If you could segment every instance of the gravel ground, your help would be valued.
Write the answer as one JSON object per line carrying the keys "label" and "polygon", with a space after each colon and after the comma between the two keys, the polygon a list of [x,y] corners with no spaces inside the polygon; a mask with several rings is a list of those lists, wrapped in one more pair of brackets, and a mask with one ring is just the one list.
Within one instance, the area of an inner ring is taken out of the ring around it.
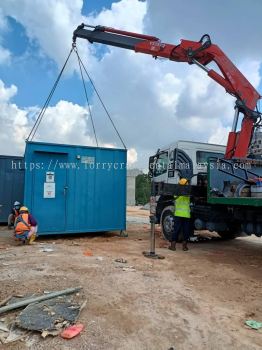
{"label": "gravel ground", "polygon": [[[82,349],[89,350],[150,350],[168,350],[173,346],[175,350],[217,350],[226,349],[253,350],[262,349],[262,330],[257,331],[247,328],[244,323],[247,319],[262,321],[261,287],[262,273],[262,239],[250,237],[237,239],[230,241],[214,241],[191,243],[189,252],[182,252],[181,247],[175,252],[166,249],[167,244],[157,237],[157,252],[165,256],[165,260],[151,260],[143,257],[142,252],[148,249],[149,223],[135,223],[131,220],[128,226],[128,238],[119,238],[115,232],[102,235],[84,235],[42,238],[32,246],[22,246],[14,242],[10,233],[2,227],[0,233],[0,260],[1,278],[0,301],[11,295],[19,294],[42,293],[46,290],[58,290],[81,285],[82,290],[76,298],[81,302],[86,299],[88,303],[78,319],[86,328],[77,338],[67,341],[58,336],[43,339],[36,333],[30,334],[26,340],[0,346],[0,350]],[[129,210],[128,216],[147,219],[148,211]],[[0,316],[6,320],[14,317],[17,313],[10,312]],[[114,262],[118,258],[126,259],[127,263]],[[43,252],[43,247],[53,249],[52,252]]]}

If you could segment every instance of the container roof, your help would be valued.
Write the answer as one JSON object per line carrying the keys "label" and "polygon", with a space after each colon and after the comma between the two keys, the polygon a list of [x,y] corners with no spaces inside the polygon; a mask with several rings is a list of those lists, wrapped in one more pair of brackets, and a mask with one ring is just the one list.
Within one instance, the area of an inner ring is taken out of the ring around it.
{"label": "container roof", "polygon": [[127,149],[122,148],[106,147],[89,146],[83,145],[78,145],[66,144],[52,143],[48,142],[30,141],[26,141],[26,144],[44,145],[49,146],[67,147],[71,147],[79,148],[77,147],[83,148],[87,148],[109,150],[114,150],[123,151],[127,152]]}

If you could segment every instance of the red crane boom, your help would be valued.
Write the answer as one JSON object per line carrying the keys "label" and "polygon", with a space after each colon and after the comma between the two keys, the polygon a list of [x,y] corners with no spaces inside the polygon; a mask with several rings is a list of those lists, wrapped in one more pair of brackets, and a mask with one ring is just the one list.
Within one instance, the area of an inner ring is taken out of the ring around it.
{"label": "red crane boom", "polygon": [[[101,26],[90,26],[82,24],[74,31],[73,42],[78,38],[88,39],[91,43],[95,42],[132,50],[136,52],[152,55],[154,58],[161,57],[178,62],[185,62],[191,64],[195,64],[207,72],[208,76],[224,87],[227,92],[236,97],[235,114],[232,130],[229,134],[228,139],[225,157],[226,159],[237,158],[245,158],[248,154],[248,150],[252,137],[254,128],[261,115],[256,109],[257,103],[261,96],[252,85],[218,46],[211,42],[209,35],[205,34],[198,42],[186,40],[181,40],[181,43],[177,45],[162,43],[157,37]],[[215,62],[220,70],[221,74],[207,67],[210,62]],[[243,113],[241,129],[237,132],[239,113]],[[93,29],[86,29],[88,27]]]}

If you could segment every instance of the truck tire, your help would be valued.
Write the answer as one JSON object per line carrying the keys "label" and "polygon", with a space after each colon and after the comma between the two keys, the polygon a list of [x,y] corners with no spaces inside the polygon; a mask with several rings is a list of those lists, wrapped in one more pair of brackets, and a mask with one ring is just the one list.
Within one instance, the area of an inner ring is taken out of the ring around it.
{"label": "truck tire", "polygon": [[236,238],[237,237],[236,234],[229,231],[221,231],[223,232],[218,232],[218,233],[221,238],[221,239],[226,240],[231,240]]}
{"label": "truck tire", "polygon": [[[173,211],[174,213],[174,208],[173,206],[169,206],[165,208],[164,209],[162,212],[160,221],[162,233],[163,238],[168,241],[171,241],[172,235],[172,233],[174,229],[174,218]],[[182,242],[183,241],[183,237],[182,232],[179,233],[178,242]]]}
{"label": "truck tire", "polygon": [[231,240],[236,238],[240,236],[241,236],[241,224],[239,223],[233,223],[229,225],[229,229],[226,231],[217,232],[223,240]]}
{"label": "truck tire", "polygon": [[219,232],[218,233],[223,240],[231,240],[236,238],[240,236],[241,234],[241,225],[236,223],[234,224],[229,225],[229,229],[227,231],[223,231]]}

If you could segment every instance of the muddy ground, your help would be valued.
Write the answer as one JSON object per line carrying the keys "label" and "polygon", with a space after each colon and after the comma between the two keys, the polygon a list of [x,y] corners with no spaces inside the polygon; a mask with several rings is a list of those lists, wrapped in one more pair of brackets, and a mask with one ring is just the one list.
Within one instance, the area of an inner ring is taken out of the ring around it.
{"label": "muddy ground", "polygon": [[[167,350],[172,347],[176,350],[232,350],[238,349],[249,350],[262,349],[262,330],[258,331],[247,328],[244,323],[246,319],[262,320],[262,240],[254,237],[240,238],[230,241],[212,241],[191,243],[189,252],[182,252],[181,247],[175,252],[166,249],[166,244],[158,236],[157,241],[157,252],[165,256],[165,260],[151,260],[144,257],[141,252],[148,249],[149,226],[147,222],[148,211],[130,209],[128,213],[128,238],[121,238],[115,233],[100,235],[65,236],[39,239],[34,246],[21,246],[14,242],[10,233],[2,227],[0,233],[0,264],[1,274],[0,301],[13,294],[42,293],[46,290],[58,290],[78,286],[83,286],[79,299],[88,301],[78,320],[85,325],[85,329],[78,337],[67,341],[58,336],[43,339],[37,334],[30,334],[26,340],[0,346],[1,350],[47,349],[64,350],[70,349],[85,350]],[[119,257],[127,260],[126,265],[114,261]],[[53,252],[43,252],[43,247],[52,248]],[[9,318],[10,314],[0,315],[0,319]]]}

